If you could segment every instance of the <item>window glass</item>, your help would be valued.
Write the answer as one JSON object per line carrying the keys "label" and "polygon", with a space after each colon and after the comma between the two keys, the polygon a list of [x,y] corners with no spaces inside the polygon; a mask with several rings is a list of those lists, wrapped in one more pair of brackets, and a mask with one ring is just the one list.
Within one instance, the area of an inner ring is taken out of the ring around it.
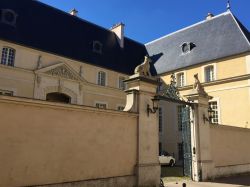
{"label": "window glass", "polygon": [[214,80],[214,67],[213,66],[209,66],[205,68],[205,82],[215,81]]}
{"label": "window glass", "polygon": [[0,90],[0,95],[11,96],[13,96],[13,92],[12,91],[4,90]]}
{"label": "window glass", "polygon": [[125,77],[119,77],[119,89],[125,90],[125,82],[124,84]]}
{"label": "window glass", "polygon": [[102,109],[106,109],[107,107],[107,105],[103,103],[96,103],[96,107]]}
{"label": "window glass", "polygon": [[178,73],[177,76],[177,86],[179,87],[183,87],[184,85],[184,73]]}
{"label": "window glass", "polygon": [[218,104],[217,101],[211,101],[210,103],[209,101],[209,106],[213,111],[211,121],[211,123],[216,124],[220,123],[219,122],[218,108]]}
{"label": "window glass", "polygon": [[106,84],[106,73],[101,71],[99,72],[98,73],[98,85],[105,86]]}
{"label": "window glass", "polygon": [[2,49],[1,64],[10,66],[14,66],[15,54],[15,50],[11,48],[5,47]]}
{"label": "window glass", "polygon": [[117,109],[119,111],[123,111],[125,107],[123,106],[118,106]]}

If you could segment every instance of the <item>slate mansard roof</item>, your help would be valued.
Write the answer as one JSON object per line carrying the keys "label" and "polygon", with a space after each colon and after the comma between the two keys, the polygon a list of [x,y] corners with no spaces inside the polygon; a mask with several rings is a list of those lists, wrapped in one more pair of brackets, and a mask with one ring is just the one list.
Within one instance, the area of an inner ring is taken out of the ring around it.
{"label": "slate mansard roof", "polygon": [[[224,13],[214,17],[210,20],[206,20],[168,35],[156,40],[146,44],[147,51],[154,61],[154,69],[155,73],[160,74],[173,71],[190,66],[234,55],[239,54],[250,51],[250,42],[249,44],[250,35],[248,31],[238,20],[230,11]],[[186,53],[183,52],[181,47],[185,42],[195,44],[192,50]]]}
{"label": "slate mansard roof", "polygon": [[[127,74],[132,74],[135,67],[143,61],[146,54],[147,53],[144,45],[134,41],[125,37],[123,50],[120,46],[114,33],[109,30],[96,25],[44,4],[35,0],[0,0],[0,10],[7,9],[13,10],[17,15],[17,20],[15,26],[10,25],[0,22],[0,39],[18,44],[54,54],[83,62],[83,61],[91,64]],[[99,41],[103,45],[101,54],[93,52],[93,41]]]}

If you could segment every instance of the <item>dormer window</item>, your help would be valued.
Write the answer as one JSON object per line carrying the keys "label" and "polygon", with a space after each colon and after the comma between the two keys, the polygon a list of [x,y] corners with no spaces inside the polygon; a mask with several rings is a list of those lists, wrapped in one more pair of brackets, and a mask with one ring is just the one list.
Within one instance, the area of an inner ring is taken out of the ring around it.
{"label": "dormer window", "polygon": [[182,44],[181,47],[182,53],[185,54],[189,52],[194,48],[197,46],[193,43],[191,42],[186,42]]}
{"label": "dormer window", "polygon": [[93,41],[93,52],[100,54],[102,54],[102,50],[103,44],[101,42],[97,41]]}
{"label": "dormer window", "polygon": [[2,9],[1,12],[1,22],[7,24],[14,26],[16,25],[17,16],[18,16],[13,10],[7,9]]}

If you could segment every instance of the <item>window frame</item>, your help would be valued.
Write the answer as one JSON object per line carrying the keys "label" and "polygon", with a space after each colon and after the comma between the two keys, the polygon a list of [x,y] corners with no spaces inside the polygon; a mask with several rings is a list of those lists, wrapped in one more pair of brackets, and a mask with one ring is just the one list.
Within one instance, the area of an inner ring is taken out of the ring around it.
{"label": "window frame", "polygon": [[[14,11],[10,9],[1,9],[1,17],[0,19],[2,23],[10,25],[10,26],[14,26],[15,27],[16,25],[18,14]],[[11,22],[7,20],[6,20],[5,16],[7,13],[11,13],[14,17],[12,22]]]}
{"label": "window frame", "polygon": [[218,119],[218,123],[211,123],[214,124],[221,124],[221,119],[220,104],[220,99],[218,98],[214,98],[210,100],[209,101],[209,106],[210,108],[210,103],[215,102],[217,102],[217,111]]}
{"label": "window frame", "polygon": [[[93,44],[92,49],[94,53],[101,54],[103,53],[103,45],[100,41],[96,40],[92,42],[94,43]],[[96,49],[96,45],[100,45],[99,46],[100,49]]]}
{"label": "window frame", "polygon": [[[118,104],[116,107],[117,110],[119,111],[123,111],[124,110],[125,106],[121,104]],[[120,107],[123,108],[122,110],[119,110]]]}
{"label": "window frame", "polygon": [[[119,76],[118,79],[118,88],[121,90],[126,90],[126,84],[124,82],[122,82],[126,80],[126,77],[124,76]],[[124,80],[122,81],[121,82],[121,78]],[[124,86],[121,86],[122,85]]]}
{"label": "window frame", "polygon": [[[11,97],[11,96],[14,96],[14,91],[11,91],[11,90],[0,89],[0,96],[10,96]],[[1,94],[2,92],[3,94]],[[8,94],[6,95],[6,93]],[[5,93],[5,94],[4,93]],[[9,95],[10,94],[10,95]]]}
{"label": "window frame", "polygon": [[[217,67],[215,63],[211,64],[210,64],[203,66],[202,67],[202,73],[203,71],[202,76],[203,76],[202,79],[204,83],[208,83],[214,81],[218,80],[217,79]],[[207,68],[211,68],[209,67],[213,67],[213,80],[207,81],[207,73],[206,72]]]}
{"label": "window frame", "polygon": [[[13,67],[15,66],[16,52],[17,51],[13,48],[8,46],[3,46],[2,49],[1,55],[1,59],[0,64],[3,65]],[[12,50],[13,51],[13,55],[12,57],[9,55],[11,55],[10,51]],[[10,56],[12,59],[11,64],[9,64],[9,62]],[[5,52],[4,53],[5,48],[7,50],[6,54],[4,54]],[[5,63],[3,63],[3,59],[5,58]]]}
{"label": "window frame", "polygon": [[[94,103],[94,107],[97,108],[106,110],[107,108],[108,110],[108,103],[107,102],[99,101],[95,101]],[[104,105],[106,105],[106,108],[103,108],[97,107],[97,104]]]}
{"label": "window frame", "polygon": [[[181,71],[176,73],[175,74],[176,82],[176,86],[179,87],[183,87],[187,85],[186,82],[186,71]],[[178,75],[181,75],[179,74],[183,74],[183,85],[178,85]]]}
{"label": "window frame", "polygon": [[[97,72],[97,85],[102,86],[107,86],[107,72],[106,72],[102,70],[101,70]],[[99,77],[100,73],[104,73],[105,76],[104,81],[104,85],[101,84],[103,83],[99,82],[100,78]]]}

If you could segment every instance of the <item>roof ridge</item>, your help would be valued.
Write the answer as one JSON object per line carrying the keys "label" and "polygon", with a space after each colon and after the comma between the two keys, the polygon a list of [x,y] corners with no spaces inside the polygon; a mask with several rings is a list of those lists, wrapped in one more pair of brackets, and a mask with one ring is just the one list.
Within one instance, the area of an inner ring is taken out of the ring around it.
{"label": "roof ridge", "polygon": [[91,22],[86,20],[82,18],[77,16],[73,16],[68,13],[67,12],[60,9],[47,4],[42,2],[39,0],[32,0],[33,2],[40,3],[40,4],[49,8],[53,9],[58,12],[63,13],[63,14],[68,16],[74,19],[78,19],[80,21],[96,26],[104,30],[111,32],[113,32],[106,28]]}
{"label": "roof ridge", "polygon": [[[42,4],[42,5],[47,7],[50,8],[54,9],[54,10],[64,14],[71,17],[73,19],[78,19],[80,21],[90,24],[99,28],[108,32],[112,33],[114,32],[109,29],[96,24],[86,20],[82,18],[77,16],[73,16],[66,12],[60,9],[56,8],[52,6],[42,2],[40,0],[36,1],[38,0],[33,0],[31,1],[36,2]],[[139,44],[143,45],[145,44],[143,44],[138,41],[136,41],[132,39],[125,36],[123,37]]]}
{"label": "roof ridge", "polygon": [[249,46],[250,46],[250,40],[249,42],[250,38],[250,37],[248,29],[240,22],[236,16],[234,16],[234,14],[230,11],[229,10],[230,15],[234,18],[233,19],[237,25],[245,39],[246,39]]}
{"label": "roof ridge", "polygon": [[230,11],[225,11],[227,12],[224,12],[213,17],[212,19],[208,20],[204,20],[191,25],[183,28],[176,31],[163,36],[159,38],[145,44],[145,45],[149,45],[150,44],[158,41],[165,38],[180,32],[184,31],[188,29],[199,25],[208,21],[214,20],[215,19],[221,16],[223,16],[231,13],[228,12]]}

